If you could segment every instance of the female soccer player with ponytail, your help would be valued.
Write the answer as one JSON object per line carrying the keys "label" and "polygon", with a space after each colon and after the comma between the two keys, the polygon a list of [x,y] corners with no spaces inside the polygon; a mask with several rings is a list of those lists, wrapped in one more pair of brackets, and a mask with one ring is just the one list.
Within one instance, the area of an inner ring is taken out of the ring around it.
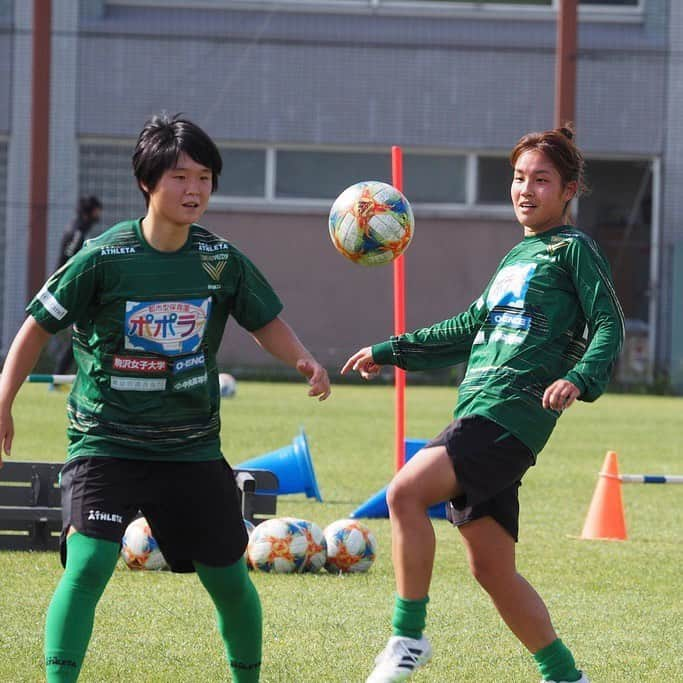
{"label": "female soccer player with ponytail", "polygon": [[583,158],[568,127],[522,136],[510,155],[513,172],[510,199],[525,236],[502,260],[482,295],[464,312],[440,323],[359,350],[344,364],[343,373],[356,369],[365,380],[374,377],[383,365],[394,365],[410,371],[468,363],[459,391],[453,422],[399,470],[387,491],[392,530],[392,551],[397,591],[391,637],[367,683],[403,681],[431,658],[431,647],[423,632],[435,551],[435,538],[427,508],[448,500],[449,517],[463,537],[472,574],[490,596],[502,619],[534,657],[545,683],[588,682],[588,678],[576,666],[571,652],[557,635],[544,602],[531,585],[516,571],[515,557],[519,514],[518,491],[522,478],[548,440],[558,418],[575,400],[594,401],[604,391],[623,341],[623,315],[613,287],[608,263],[594,240],[569,223],[568,204],[583,188]]}

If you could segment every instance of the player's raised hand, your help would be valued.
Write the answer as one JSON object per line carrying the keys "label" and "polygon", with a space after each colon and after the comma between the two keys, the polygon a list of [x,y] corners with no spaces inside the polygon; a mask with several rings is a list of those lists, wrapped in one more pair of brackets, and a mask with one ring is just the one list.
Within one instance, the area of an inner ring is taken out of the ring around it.
{"label": "player's raised hand", "polygon": [[325,400],[331,394],[330,382],[327,371],[316,361],[312,359],[302,359],[297,362],[296,367],[297,371],[306,378],[311,388],[308,393],[309,396],[318,397],[319,402]]}
{"label": "player's raised hand", "polygon": [[378,375],[382,367],[375,363],[373,357],[371,347],[364,347],[351,356],[346,362],[341,370],[341,374],[345,374],[351,370],[359,372],[363,379],[368,380],[372,379]]}
{"label": "player's raised hand", "polygon": [[563,379],[558,379],[546,388],[543,396],[542,403],[544,408],[558,411],[562,411],[568,408],[578,397],[581,392],[573,383]]}

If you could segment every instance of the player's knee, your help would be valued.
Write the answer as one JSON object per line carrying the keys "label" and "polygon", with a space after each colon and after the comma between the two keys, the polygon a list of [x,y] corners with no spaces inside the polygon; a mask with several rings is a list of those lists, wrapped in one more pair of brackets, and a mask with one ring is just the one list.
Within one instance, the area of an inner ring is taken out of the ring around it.
{"label": "player's knee", "polygon": [[406,513],[413,513],[415,509],[420,507],[420,502],[415,491],[415,487],[404,481],[398,476],[391,483],[387,491],[387,504],[393,516],[400,516]]}

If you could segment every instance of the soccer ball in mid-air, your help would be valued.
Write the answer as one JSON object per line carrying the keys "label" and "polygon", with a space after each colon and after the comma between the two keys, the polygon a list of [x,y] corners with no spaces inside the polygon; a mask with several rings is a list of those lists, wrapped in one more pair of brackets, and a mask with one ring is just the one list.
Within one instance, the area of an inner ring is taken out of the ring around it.
{"label": "soccer ball in mid-air", "polygon": [[157,542],[154,538],[147,520],[143,517],[138,517],[130,523],[126,529],[122,541],[121,555],[128,568],[136,570],[161,570],[169,568],[167,563],[161,552]]}
{"label": "soccer ball in mid-air", "polygon": [[304,571],[308,552],[308,539],[298,520],[282,518],[273,518],[260,523],[256,528],[251,536],[248,546],[248,560],[256,570],[279,573],[292,573]]}
{"label": "soccer ball in mid-air", "polygon": [[374,536],[367,526],[357,520],[349,519],[341,519],[330,524],[323,530],[327,546],[327,560],[324,566],[330,573],[366,572],[376,559],[377,543]]}
{"label": "soccer ball in mid-air", "polygon": [[399,190],[388,184],[378,181],[363,181],[350,186],[339,195],[331,207],[328,223],[331,240],[338,251],[353,262],[365,265],[380,265],[392,261],[405,251],[413,237],[414,227],[414,217],[409,202]]}
{"label": "soccer ball in mid-air", "polygon": [[298,525],[307,540],[306,559],[303,566],[300,571],[314,573],[318,571],[324,566],[327,556],[326,542],[323,531],[316,523],[307,520],[296,518],[283,518]]}
{"label": "soccer ball in mid-air", "polygon": [[231,374],[227,373],[219,373],[219,380],[220,394],[222,398],[229,398],[234,396],[236,392],[236,380]]}

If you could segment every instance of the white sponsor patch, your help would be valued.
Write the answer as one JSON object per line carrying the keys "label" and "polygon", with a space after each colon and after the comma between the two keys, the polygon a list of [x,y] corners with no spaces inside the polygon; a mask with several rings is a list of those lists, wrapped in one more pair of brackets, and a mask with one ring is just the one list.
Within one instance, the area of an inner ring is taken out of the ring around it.
{"label": "white sponsor patch", "polygon": [[511,332],[504,332],[500,330],[496,330],[491,333],[490,338],[490,342],[503,342],[504,344],[515,345],[520,344],[525,340],[525,336],[517,333]]}
{"label": "white sponsor patch", "polygon": [[135,378],[112,376],[110,384],[112,389],[124,391],[163,391],[166,387],[166,378]]}
{"label": "white sponsor patch", "polygon": [[51,293],[47,289],[44,285],[37,296],[37,298],[51,315],[58,320],[61,320],[68,312]]}

